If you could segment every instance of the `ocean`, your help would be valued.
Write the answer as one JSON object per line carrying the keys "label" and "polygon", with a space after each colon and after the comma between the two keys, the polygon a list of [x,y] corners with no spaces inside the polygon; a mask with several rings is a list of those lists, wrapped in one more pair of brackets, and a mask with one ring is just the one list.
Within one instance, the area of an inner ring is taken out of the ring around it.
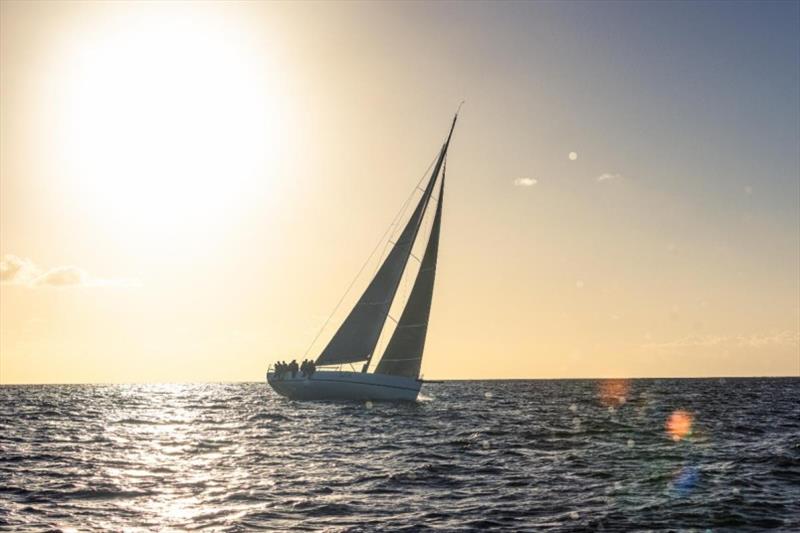
{"label": "ocean", "polygon": [[282,399],[263,383],[220,384],[0,386],[0,528],[13,531],[206,530],[448,531],[731,530],[800,530],[800,379],[731,379],[464,381],[425,385],[417,403],[305,403]]}

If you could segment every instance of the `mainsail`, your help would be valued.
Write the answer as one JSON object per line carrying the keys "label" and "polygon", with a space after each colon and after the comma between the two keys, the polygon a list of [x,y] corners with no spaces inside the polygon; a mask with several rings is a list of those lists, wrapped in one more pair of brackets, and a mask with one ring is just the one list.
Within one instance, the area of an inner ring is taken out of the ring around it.
{"label": "mainsail", "polygon": [[367,360],[373,353],[407,263],[429,199],[446,153],[446,144],[440,153],[428,184],[415,209],[394,246],[386,258],[372,281],[317,360],[317,365],[341,364]]}
{"label": "mainsail", "polygon": [[444,189],[445,173],[443,169],[436,210],[427,246],[421,262],[419,271],[405,308],[390,339],[384,354],[375,371],[376,373],[418,378],[426,337],[431,306],[436,269]]}

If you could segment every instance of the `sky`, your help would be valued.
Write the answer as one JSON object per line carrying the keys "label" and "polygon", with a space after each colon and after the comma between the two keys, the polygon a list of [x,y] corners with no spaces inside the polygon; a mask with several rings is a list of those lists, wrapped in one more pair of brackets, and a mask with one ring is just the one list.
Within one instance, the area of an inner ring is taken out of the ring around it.
{"label": "sky", "polygon": [[800,2],[264,3],[93,3],[3,2],[0,12],[0,383],[259,381],[272,361],[316,357],[369,279],[359,279],[315,344],[311,343],[363,262],[440,148],[457,105],[465,100],[451,146],[436,285],[422,372],[428,379],[749,376],[800,375]]}

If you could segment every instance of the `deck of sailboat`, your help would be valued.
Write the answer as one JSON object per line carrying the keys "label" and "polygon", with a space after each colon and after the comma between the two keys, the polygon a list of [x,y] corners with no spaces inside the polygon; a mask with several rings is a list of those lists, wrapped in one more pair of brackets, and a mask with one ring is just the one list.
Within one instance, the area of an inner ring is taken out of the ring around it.
{"label": "deck of sailboat", "polygon": [[358,401],[371,400],[398,400],[415,401],[422,384],[418,379],[383,374],[347,371],[317,370],[310,378],[298,373],[293,377],[289,374],[277,378],[274,372],[267,372],[267,382],[281,395],[298,400],[354,400]]}

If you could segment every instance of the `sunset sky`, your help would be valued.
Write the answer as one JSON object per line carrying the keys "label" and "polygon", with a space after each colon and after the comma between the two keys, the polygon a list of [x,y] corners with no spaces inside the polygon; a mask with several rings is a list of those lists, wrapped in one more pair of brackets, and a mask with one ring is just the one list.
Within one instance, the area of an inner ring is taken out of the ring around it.
{"label": "sunset sky", "polygon": [[[384,230],[438,151],[457,105],[466,99],[450,149],[438,273],[423,371],[425,378],[531,378],[800,375],[800,2],[451,3],[91,3],[3,2],[0,9],[0,383],[259,381],[271,361],[300,358]],[[330,325],[308,354],[314,358],[335,329]]]}

